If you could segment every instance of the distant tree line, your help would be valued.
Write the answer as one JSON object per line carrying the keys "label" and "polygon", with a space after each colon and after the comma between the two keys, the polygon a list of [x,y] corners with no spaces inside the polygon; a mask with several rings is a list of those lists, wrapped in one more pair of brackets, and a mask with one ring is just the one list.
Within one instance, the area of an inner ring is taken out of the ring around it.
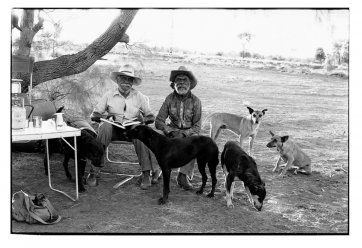
{"label": "distant tree line", "polygon": [[349,41],[340,40],[342,41],[334,42],[333,47],[332,54],[326,54],[323,48],[320,47],[316,49],[315,58],[316,61],[320,63],[324,63],[328,58],[330,61],[334,61],[334,64],[339,65],[343,63],[349,63]]}

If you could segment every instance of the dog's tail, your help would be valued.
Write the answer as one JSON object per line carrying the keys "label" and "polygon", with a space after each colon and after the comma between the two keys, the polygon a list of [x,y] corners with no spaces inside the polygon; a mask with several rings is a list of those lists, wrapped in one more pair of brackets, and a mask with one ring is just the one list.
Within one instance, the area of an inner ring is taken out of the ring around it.
{"label": "dog's tail", "polygon": [[202,124],[201,129],[205,129],[204,128],[211,118],[211,117],[215,115],[215,113],[211,113],[213,114],[208,115],[204,120]]}

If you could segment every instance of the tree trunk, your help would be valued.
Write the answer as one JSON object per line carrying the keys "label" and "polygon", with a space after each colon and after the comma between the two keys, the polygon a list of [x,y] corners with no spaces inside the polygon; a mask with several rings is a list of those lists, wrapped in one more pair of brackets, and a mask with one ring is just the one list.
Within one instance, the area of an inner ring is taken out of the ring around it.
{"label": "tree trunk", "polygon": [[34,10],[30,10],[26,9],[23,12],[23,17],[20,24],[22,31],[20,34],[19,46],[17,50],[13,54],[18,55],[29,56],[30,54],[31,48],[34,36],[43,26],[43,19],[40,19],[38,23],[34,26]]}
{"label": "tree trunk", "polygon": [[[87,69],[98,60],[108,53],[118,42],[124,42],[128,43],[129,39],[125,33],[129,25],[130,25],[138,10],[134,9],[128,9],[126,10],[121,10],[119,15],[114,20],[106,31],[85,49],[75,54],[68,55],[64,55],[58,58],[51,60],[39,61],[34,63],[33,74],[33,86],[54,79],[81,73]],[[20,78],[24,80],[22,87],[25,93],[31,80],[28,74]],[[29,54],[21,53],[21,55],[29,56],[30,52],[29,48]]]}

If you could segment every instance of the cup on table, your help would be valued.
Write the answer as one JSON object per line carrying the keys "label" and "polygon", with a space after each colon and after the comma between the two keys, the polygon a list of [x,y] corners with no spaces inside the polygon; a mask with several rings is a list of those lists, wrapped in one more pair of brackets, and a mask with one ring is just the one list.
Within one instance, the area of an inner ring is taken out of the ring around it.
{"label": "cup on table", "polygon": [[33,127],[36,128],[41,128],[42,124],[42,116],[33,116]]}
{"label": "cup on table", "polygon": [[29,128],[33,128],[33,123],[32,119],[28,119],[28,121],[27,119],[28,123],[27,127]]}
{"label": "cup on table", "polygon": [[57,129],[56,120],[56,118],[52,118],[48,120],[50,124],[53,129]]}

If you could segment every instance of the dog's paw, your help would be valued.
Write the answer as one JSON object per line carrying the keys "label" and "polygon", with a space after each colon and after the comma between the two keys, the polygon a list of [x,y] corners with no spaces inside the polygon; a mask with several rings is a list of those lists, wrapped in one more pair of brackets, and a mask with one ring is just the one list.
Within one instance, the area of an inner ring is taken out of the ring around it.
{"label": "dog's paw", "polygon": [[162,197],[160,199],[159,197],[158,204],[160,205],[164,205],[167,201],[163,199],[165,198]]}
{"label": "dog's paw", "polygon": [[82,193],[86,192],[86,188],[85,190],[84,186],[79,186],[78,188],[78,192],[81,193]]}
{"label": "dog's paw", "polygon": [[311,175],[312,173],[313,172],[302,170],[298,170],[299,173],[306,175]]}
{"label": "dog's paw", "polygon": [[86,184],[92,187],[94,187],[98,185],[98,181],[96,175],[94,174],[89,174],[87,178],[86,179]]}
{"label": "dog's paw", "polygon": [[227,203],[227,207],[230,208],[234,208],[234,205],[231,203]]}
{"label": "dog's paw", "polygon": [[196,191],[196,194],[200,195],[203,194],[203,190],[200,190]]}
{"label": "dog's paw", "polygon": [[286,176],[286,174],[285,173],[281,173],[277,176],[280,178],[285,178]]}
{"label": "dog's paw", "polygon": [[207,194],[207,197],[211,198],[214,197],[214,193],[213,192],[209,192],[211,193]]}

